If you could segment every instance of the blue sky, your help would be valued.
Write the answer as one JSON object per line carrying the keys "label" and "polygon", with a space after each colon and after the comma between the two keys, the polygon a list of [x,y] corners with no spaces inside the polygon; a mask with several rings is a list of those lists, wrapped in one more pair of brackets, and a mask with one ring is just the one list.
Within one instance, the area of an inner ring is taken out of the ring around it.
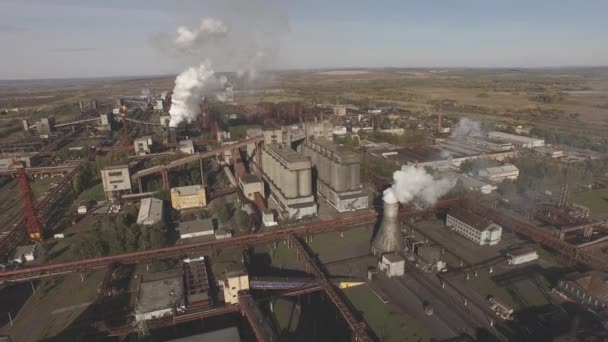
{"label": "blue sky", "polygon": [[[608,11],[608,1],[529,0],[525,1],[461,0],[457,1],[355,0],[348,1],[236,0],[0,0],[0,44],[3,48],[0,66],[0,79],[27,78],[114,76],[176,73],[206,56],[206,51],[187,56],[176,56],[161,50],[153,42],[153,37],[161,33],[172,34],[178,25],[194,26],[203,17],[210,16],[227,21],[241,32],[244,45],[253,39],[261,40],[277,49],[271,52],[276,55],[268,66],[272,68],[369,67],[540,67],[584,65],[608,65],[608,20],[604,19]],[[231,51],[208,52],[217,69],[228,70],[235,68],[222,54],[235,54],[236,45]],[[270,37],[253,31],[271,32]]]}

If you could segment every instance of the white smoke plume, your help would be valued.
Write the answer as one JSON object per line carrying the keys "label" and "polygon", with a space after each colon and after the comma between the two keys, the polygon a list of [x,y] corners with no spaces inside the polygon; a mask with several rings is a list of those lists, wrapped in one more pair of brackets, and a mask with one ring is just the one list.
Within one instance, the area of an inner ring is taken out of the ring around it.
{"label": "white smoke plume", "polygon": [[460,137],[480,135],[482,134],[481,125],[479,121],[472,120],[465,117],[460,119],[456,126],[452,130],[451,137]]}
{"label": "white smoke plume", "polygon": [[194,29],[190,29],[184,26],[177,27],[177,36],[174,42],[177,48],[186,52],[196,50],[204,47],[206,44],[224,37],[228,32],[228,27],[223,21],[208,17],[202,19],[200,25]]}
{"label": "white smoke plume", "polygon": [[407,204],[412,203],[419,207],[426,207],[434,205],[438,199],[449,192],[457,183],[456,179],[441,177],[443,178],[437,178],[426,172],[425,168],[409,165],[403,165],[401,169],[394,172],[393,176],[394,182],[392,186],[383,192],[383,200],[387,203],[398,203]]}
{"label": "white smoke plume", "polygon": [[169,113],[171,117],[169,126],[174,127],[183,121],[190,122],[194,120],[200,111],[199,105],[204,95],[205,91],[217,84],[217,80],[214,76],[215,73],[209,61],[204,61],[197,67],[190,67],[177,76],[172,97],[172,104]]}
{"label": "white smoke plume", "polygon": [[217,100],[221,102],[225,102],[230,100],[233,99],[234,93],[234,89],[232,85],[228,83],[228,80],[226,76],[222,75],[218,79],[219,84],[221,88],[221,90],[217,91],[215,95],[216,95]]}

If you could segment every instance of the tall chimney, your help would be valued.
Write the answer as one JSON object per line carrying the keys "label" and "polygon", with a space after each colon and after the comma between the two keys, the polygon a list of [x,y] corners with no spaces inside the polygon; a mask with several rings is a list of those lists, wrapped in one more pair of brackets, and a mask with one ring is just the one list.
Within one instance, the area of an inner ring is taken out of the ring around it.
{"label": "tall chimney", "polygon": [[398,216],[399,202],[391,203],[384,201],[384,210],[381,224],[372,242],[372,253],[378,256],[384,254],[403,250],[403,238],[399,228]]}

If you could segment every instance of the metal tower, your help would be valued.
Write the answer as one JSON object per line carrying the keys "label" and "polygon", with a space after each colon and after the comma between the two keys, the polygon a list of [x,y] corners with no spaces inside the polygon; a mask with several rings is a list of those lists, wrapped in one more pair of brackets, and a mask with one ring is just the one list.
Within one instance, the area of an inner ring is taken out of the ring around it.
{"label": "metal tower", "polygon": [[25,168],[25,165],[21,164],[21,166],[18,170],[17,176],[22,195],[26,217],[27,223],[27,229],[28,237],[33,241],[41,241],[42,237],[42,225],[39,219],[36,214],[36,211],[33,194],[30,186],[28,180]]}

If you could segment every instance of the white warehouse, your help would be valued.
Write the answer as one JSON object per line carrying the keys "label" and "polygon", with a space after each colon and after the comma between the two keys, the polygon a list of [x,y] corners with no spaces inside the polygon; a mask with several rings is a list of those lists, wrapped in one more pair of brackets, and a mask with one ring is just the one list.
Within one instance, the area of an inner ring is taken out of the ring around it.
{"label": "white warehouse", "polygon": [[461,209],[451,209],[446,218],[446,226],[457,233],[479,245],[495,245],[500,242],[502,233],[502,227],[495,223],[485,218],[467,210]]}
{"label": "white warehouse", "polygon": [[478,176],[484,179],[495,182],[499,183],[506,179],[512,180],[516,180],[519,175],[519,169],[515,165],[511,164],[505,164],[505,165],[494,167],[489,167],[478,171]]}

